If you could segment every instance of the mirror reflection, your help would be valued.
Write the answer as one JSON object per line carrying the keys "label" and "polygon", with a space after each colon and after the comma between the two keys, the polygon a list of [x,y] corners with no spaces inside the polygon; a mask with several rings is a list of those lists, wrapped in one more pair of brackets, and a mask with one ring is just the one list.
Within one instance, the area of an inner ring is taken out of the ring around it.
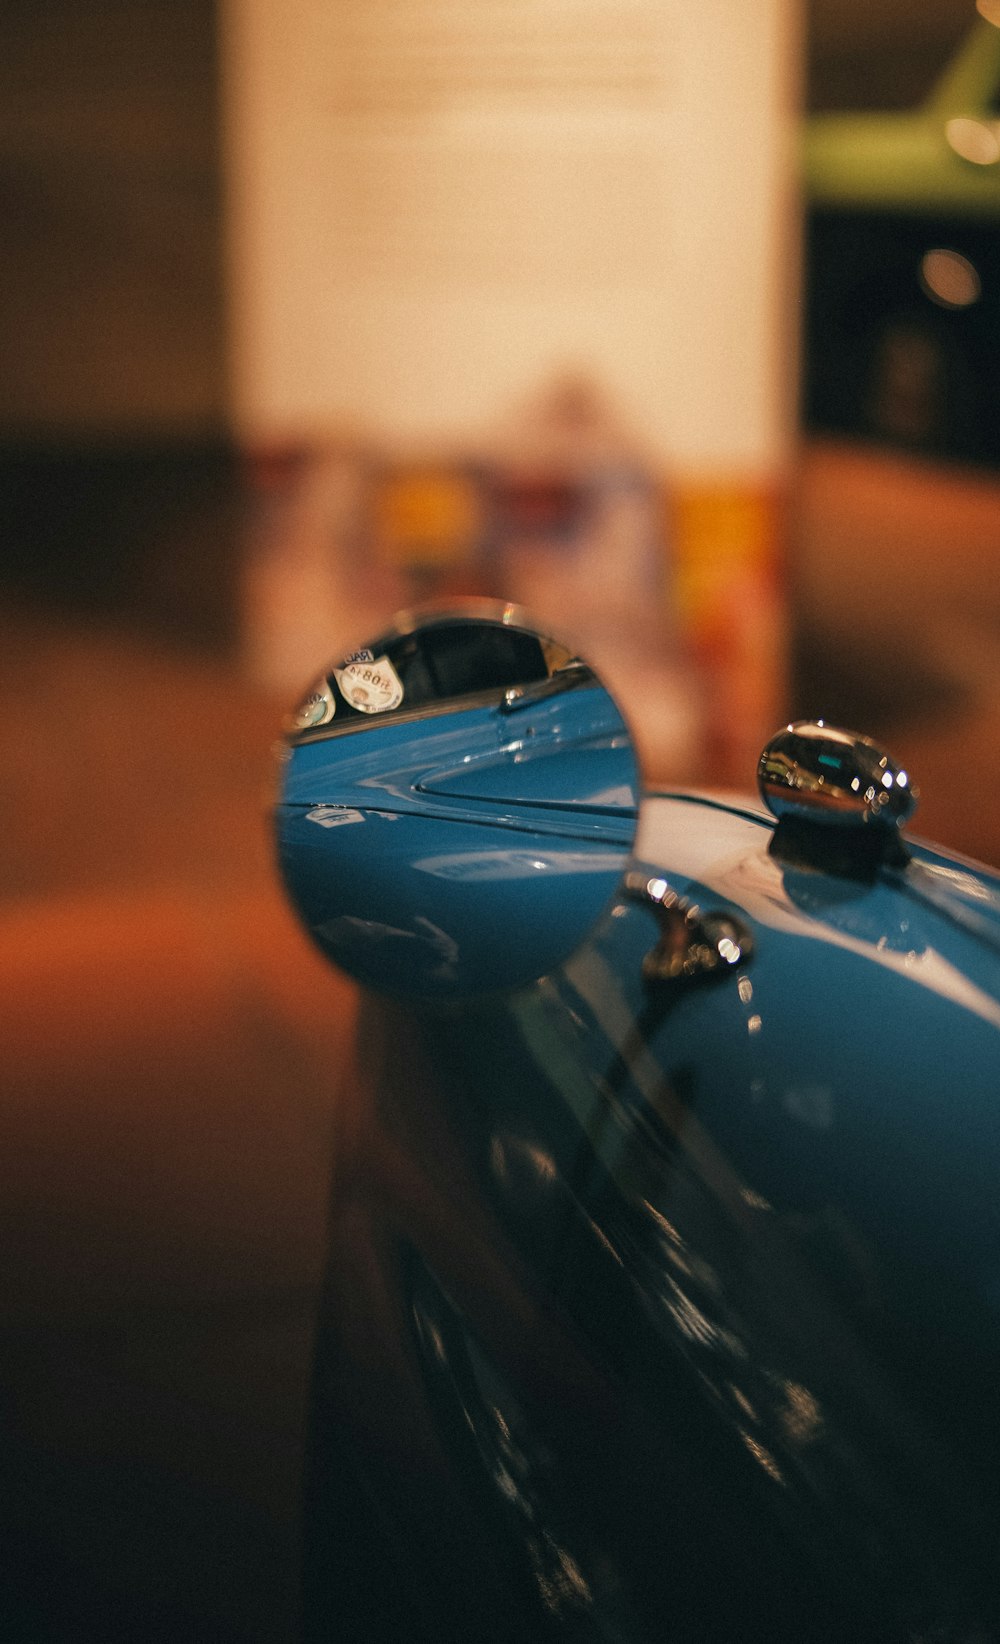
{"label": "mirror reflection", "polygon": [[569,958],[611,901],[631,850],[637,815],[638,774],[632,741],[621,712],[600,679],[569,647],[537,631],[519,608],[493,601],[404,615],[385,633],[331,666],[308,691],[287,723],[276,827],[281,869],[293,903],[309,934],[329,957],[362,984],[381,992],[436,996],[513,987],[535,980]]}

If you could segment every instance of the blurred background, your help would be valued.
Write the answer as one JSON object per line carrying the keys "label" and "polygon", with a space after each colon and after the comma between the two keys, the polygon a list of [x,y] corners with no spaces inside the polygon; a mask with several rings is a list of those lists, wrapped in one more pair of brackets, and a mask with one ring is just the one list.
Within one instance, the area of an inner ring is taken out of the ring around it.
{"label": "blurred background", "polygon": [[294,1637],[297,1507],[310,1343],[322,1265],[332,1101],[350,1030],[350,997],[301,943],[273,884],[265,816],[280,715],[320,665],[364,642],[399,605],[462,592],[518,598],[597,661],[620,693],[652,780],[749,787],[761,742],[785,718],[822,714],[883,740],[922,788],[919,830],[973,856],[997,860],[1000,414],[1000,8],[990,0],[705,0],[487,0],[464,8],[411,0],[9,0],[0,17],[0,543],[0,966],[3,972],[3,1425],[0,1524],[9,1583],[4,1639]]}

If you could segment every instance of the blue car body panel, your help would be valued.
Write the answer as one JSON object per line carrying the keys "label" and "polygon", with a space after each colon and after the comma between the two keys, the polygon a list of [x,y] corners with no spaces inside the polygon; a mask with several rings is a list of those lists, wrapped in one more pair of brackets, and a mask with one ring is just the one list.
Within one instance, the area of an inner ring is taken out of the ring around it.
{"label": "blue car body panel", "polygon": [[572,948],[614,891],[636,827],[635,763],[626,729],[604,690],[584,685],[510,712],[495,702],[417,718],[398,717],[293,747],[284,771],[278,817],[281,867],[291,895],[314,939],[336,961],[348,948],[370,985],[392,991],[409,991],[420,975],[424,991],[484,991],[549,971]]}
{"label": "blue car body panel", "polygon": [[[294,747],[282,780],[282,805],[338,804],[446,820],[488,821],[494,826],[523,827],[526,809],[532,826],[580,829],[628,846],[634,834],[636,801],[633,756],[625,726],[601,687],[578,688],[511,714],[494,703],[462,708],[420,719],[395,718]],[[534,814],[539,808],[555,813],[549,818]]]}
{"label": "blue car body panel", "polygon": [[[586,691],[539,709],[534,732],[566,752],[538,763],[494,706],[427,718],[416,740],[404,721],[293,749],[278,816],[283,868],[297,907],[326,952],[348,946],[369,987],[362,995],[356,1062],[343,1087],[327,1289],[314,1386],[306,1597],[307,1635],[335,1637],[347,1612],[367,1638],[650,1641],[978,1641],[1000,1639],[1000,1419],[1000,879],[926,846],[857,878],[782,858],[772,820],[753,806],[649,793],[642,799],[634,859],[699,908],[735,916],[753,933],[753,955],[720,981],[650,987],[642,962],[659,937],[655,911],[620,894],[622,856],[634,818],[618,729],[587,723]],[[567,956],[574,906],[597,882],[608,905]],[[526,980],[509,988],[512,954]]]}

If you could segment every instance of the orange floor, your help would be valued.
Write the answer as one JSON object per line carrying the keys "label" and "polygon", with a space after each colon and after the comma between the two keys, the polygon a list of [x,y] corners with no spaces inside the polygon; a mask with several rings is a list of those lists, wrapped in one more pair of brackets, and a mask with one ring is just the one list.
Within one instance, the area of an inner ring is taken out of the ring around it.
{"label": "orange floor", "polygon": [[0,1638],[15,1639],[289,1640],[295,1633],[299,1477],[310,1347],[323,1254],[331,1110],[349,1015],[345,991],[302,941],[273,884],[265,819],[277,706],[251,697],[227,671],[151,652],[147,646],[5,614],[1,620],[0,997],[3,1001],[0,1195],[4,1445],[0,1446]]}

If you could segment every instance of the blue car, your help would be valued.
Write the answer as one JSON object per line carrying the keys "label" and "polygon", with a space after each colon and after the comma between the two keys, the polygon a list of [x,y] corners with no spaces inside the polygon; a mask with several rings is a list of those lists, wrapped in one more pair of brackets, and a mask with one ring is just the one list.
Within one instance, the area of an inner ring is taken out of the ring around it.
{"label": "blue car", "polygon": [[977,1644],[1000,1637],[1000,879],[906,836],[916,797],[908,776],[867,739],[817,722],[786,727],[762,751],[755,796],[738,805],[700,794],[642,791],[626,725],[608,692],[582,660],[537,633],[513,606],[478,606],[410,616],[322,677],[288,723],[276,827],[282,877],[309,935],[360,984],[356,1052],[340,1093],[328,1266],[312,1393],[303,1604],[308,1639],[533,1641]]}

